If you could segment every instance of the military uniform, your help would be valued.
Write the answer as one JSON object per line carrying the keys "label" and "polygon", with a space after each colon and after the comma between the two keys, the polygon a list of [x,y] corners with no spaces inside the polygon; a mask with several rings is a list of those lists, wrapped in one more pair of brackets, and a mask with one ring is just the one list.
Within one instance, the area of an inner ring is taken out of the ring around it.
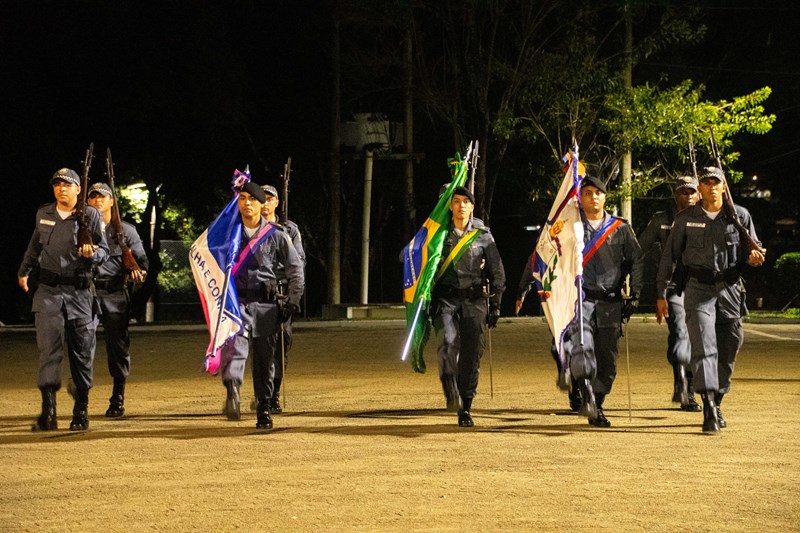
{"label": "military uniform", "polygon": [[[275,361],[274,356],[278,335],[278,326],[282,318],[277,299],[278,280],[276,270],[279,264],[284,265],[287,283],[286,306],[298,308],[304,285],[304,280],[302,264],[286,232],[278,227],[274,233],[257,246],[247,264],[243,266],[232,280],[236,286],[243,323],[243,329],[233,340],[223,346],[221,354],[221,375],[228,392],[226,412],[230,419],[239,419],[239,388],[243,380],[245,365],[251,342],[253,346],[253,380],[259,428],[271,428],[272,422],[269,413],[269,401],[273,393],[273,382],[275,374]],[[262,216],[259,230],[250,237],[243,229],[240,251],[268,224]]]}
{"label": "military uniform", "polygon": [[[477,390],[480,363],[485,347],[485,336],[487,325],[487,313],[492,312],[499,317],[499,309],[506,282],[502,261],[491,233],[481,220],[473,217],[462,236],[452,226],[443,244],[442,261],[446,259],[462,237],[473,230],[477,230],[479,234],[459,259],[447,268],[433,289],[434,325],[438,333],[443,335],[439,352],[439,375],[450,410],[459,410],[459,425],[471,425],[470,409]],[[484,275],[491,282],[491,293],[488,310],[483,290]]]}
{"label": "military uniform", "polygon": [[[113,390],[106,416],[117,417],[124,415],[124,397],[126,380],[130,371],[130,338],[129,331],[130,309],[130,296],[128,290],[126,273],[122,259],[122,249],[118,243],[116,234],[111,225],[106,225],[104,229],[110,252],[108,260],[98,267],[95,272],[94,284],[101,315],[100,319],[104,329],[108,368],[114,382]],[[133,225],[122,221],[122,237],[142,270],[148,270],[149,262],[138,233]]]}
{"label": "military uniform", "polygon": [[[686,281],[684,296],[687,327],[691,344],[692,390],[703,395],[704,402],[720,415],[718,407],[723,397],[730,389],[735,360],[743,341],[741,318],[744,305],[740,276],[748,257],[749,251],[740,240],[740,235],[723,208],[712,219],[699,203],[682,211],[676,215],[672,230],[661,258],[657,280],[658,298],[666,298],[673,264],[678,262],[684,266]],[[749,211],[740,206],[734,206],[740,221],[757,242],[755,230]],[[719,416],[718,428],[725,427],[725,421]],[[709,416],[706,412],[705,431]]]}
{"label": "military uniform", "polygon": [[[690,391],[691,381],[691,371],[689,367],[691,355],[691,349],[686,321],[682,288],[677,288],[683,281],[672,276],[667,285],[666,297],[669,313],[667,320],[668,329],[667,360],[673,368],[674,386],[672,402],[680,402],[682,410],[691,411],[699,411],[700,407],[696,402]],[[650,222],[639,239],[643,252],[650,257],[658,270],[663,249],[669,236],[675,215],[675,207],[668,210],[655,213]],[[678,268],[674,272],[680,277],[682,269]]]}
{"label": "military uniform", "polygon": [[[596,233],[614,223],[620,223],[599,246],[583,267],[583,289],[585,297],[582,303],[583,322],[582,327],[584,334],[583,347],[580,343],[580,327],[572,325],[565,339],[565,351],[569,354],[571,378],[582,385],[581,395],[586,406],[580,413],[589,416],[590,423],[603,427],[611,425],[603,415],[602,407],[605,397],[611,390],[617,372],[618,342],[623,311],[622,290],[626,275],[630,274],[631,300],[636,301],[641,288],[643,260],[640,246],[629,224],[623,220],[604,212],[602,221],[597,229],[584,219],[584,242],[588,243]],[[597,415],[593,414],[595,403]]]}
{"label": "military uniform", "polygon": [[[275,370],[274,387],[270,403],[270,408],[273,413],[280,413],[282,410],[279,397],[283,376],[284,367],[288,365],[288,355],[292,345],[292,323],[293,319],[289,318],[283,325],[283,351],[281,354],[280,339],[276,346],[275,355]],[[281,226],[290,239],[304,270],[306,258],[302,242],[302,238],[298,226],[292,221],[288,221]],[[287,285],[285,267],[282,263],[277,266],[276,274],[281,294],[285,294]]]}
{"label": "military uniform", "polygon": [[93,384],[93,364],[96,342],[96,328],[98,320],[90,287],[93,265],[100,265],[108,257],[108,249],[102,228],[102,218],[99,212],[91,206],[85,206],[85,217],[92,241],[97,247],[92,258],[84,258],[78,254],[77,243],[78,220],[74,213],[62,219],[56,208],[56,202],[40,207],[36,215],[36,225],[18,272],[20,278],[26,277],[35,268],[39,268],[39,285],[33,297],[32,309],[34,313],[39,357],[38,385],[43,395],[43,414],[37,422],[38,429],[56,429],[55,393],[61,387],[61,365],[65,350],[69,359],[71,376],[77,389],[71,429],[86,429],[88,425],[88,394]]}

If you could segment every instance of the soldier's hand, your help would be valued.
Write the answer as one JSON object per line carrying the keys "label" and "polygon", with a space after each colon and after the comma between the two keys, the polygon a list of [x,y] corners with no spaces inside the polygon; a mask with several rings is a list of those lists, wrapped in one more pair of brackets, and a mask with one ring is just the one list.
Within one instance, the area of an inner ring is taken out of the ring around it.
{"label": "soldier's hand", "polygon": [[146,277],[147,272],[143,270],[137,270],[129,273],[130,280],[136,283],[143,283]]}
{"label": "soldier's hand", "polygon": [[286,322],[291,319],[291,318],[299,309],[297,305],[289,302],[280,307],[280,314],[281,322]]}
{"label": "soldier's hand", "polygon": [[638,306],[638,298],[634,297],[634,298],[627,299],[623,302],[622,313],[622,317],[623,321],[628,322]]}
{"label": "soldier's hand", "polygon": [[752,250],[749,255],[747,261],[749,265],[755,267],[760,266],[764,263],[765,259],[766,249],[763,249],[763,251],[756,250]]}
{"label": "soldier's hand", "polygon": [[28,284],[28,276],[23,276],[25,277],[18,277],[18,283],[24,292],[28,292],[29,291]]}
{"label": "soldier's hand", "polygon": [[668,304],[666,299],[658,299],[656,302],[656,308],[657,306],[656,313],[657,323],[661,324],[663,319],[667,318],[669,316],[668,309]]}
{"label": "soldier's hand", "polygon": [[94,256],[95,251],[98,246],[90,244],[86,244],[78,247],[78,254],[85,258],[90,258]]}
{"label": "soldier's hand", "polygon": [[487,324],[490,329],[495,328],[500,317],[500,311],[499,306],[491,305],[487,317]]}

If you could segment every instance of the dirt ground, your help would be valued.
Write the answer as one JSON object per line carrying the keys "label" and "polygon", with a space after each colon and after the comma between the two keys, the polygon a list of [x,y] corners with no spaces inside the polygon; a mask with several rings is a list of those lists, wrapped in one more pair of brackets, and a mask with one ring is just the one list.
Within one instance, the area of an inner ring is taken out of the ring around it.
{"label": "dirt ground", "polygon": [[[567,411],[567,396],[557,390],[546,325],[539,319],[505,319],[493,333],[492,374],[485,354],[473,429],[458,428],[455,414],[446,413],[436,371],[435,341],[427,347],[428,374],[418,376],[399,360],[405,330],[398,321],[298,324],[286,385],[287,409],[269,433],[255,430],[255,414],[246,409],[241,422],[229,422],[220,414],[225,391],[219,380],[199,373],[208,334],[196,327],[180,330],[141,327],[132,329],[134,359],[123,420],[109,420],[103,417],[111,387],[102,346],[98,350],[88,432],[70,432],[71,398],[59,391],[59,431],[33,434],[29,427],[39,411],[40,397],[35,385],[37,358],[33,330],[0,331],[0,531],[567,531],[787,531],[800,529],[800,416],[800,325],[748,324],[731,392],[722,406],[729,425],[718,437],[701,434],[701,414],[682,412],[670,403],[672,372],[665,359],[666,327],[638,320],[629,324],[630,377],[625,370],[625,339],[620,339],[620,374],[606,404],[612,427],[602,431]],[[248,380],[243,388],[243,405],[249,404],[253,387]]]}

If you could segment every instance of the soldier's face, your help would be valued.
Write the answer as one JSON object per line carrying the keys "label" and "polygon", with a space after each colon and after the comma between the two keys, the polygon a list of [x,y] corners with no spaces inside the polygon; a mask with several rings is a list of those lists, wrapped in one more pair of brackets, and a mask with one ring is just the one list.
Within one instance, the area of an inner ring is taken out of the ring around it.
{"label": "soldier's face", "polygon": [[113,205],[113,199],[109,196],[105,196],[96,192],[92,192],[89,196],[87,201],[89,205],[93,206],[97,209],[103,214],[107,214],[110,210]]}
{"label": "soldier's face", "polygon": [[470,201],[468,197],[462,195],[454,194],[451,200],[450,207],[454,220],[459,221],[463,221],[469,219],[474,209],[474,204]]}
{"label": "soldier's face", "polygon": [[588,217],[595,216],[603,212],[606,195],[594,186],[588,185],[581,188],[581,201],[584,211]]}
{"label": "soldier's face", "polygon": [[54,195],[58,203],[63,206],[72,207],[77,202],[77,198],[80,191],[80,186],[76,185],[76,184],[60,180],[56,180],[53,184]]}
{"label": "soldier's face", "polygon": [[266,201],[263,205],[262,203],[261,212],[262,216],[271,219],[274,215],[276,209],[279,203],[278,199],[274,196],[268,194]]}
{"label": "soldier's face", "polygon": [[725,183],[715,178],[709,178],[701,181],[699,185],[699,193],[703,203],[716,204],[722,201],[722,196],[725,190]]}
{"label": "soldier's face", "polygon": [[696,204],[699,198],[699,194],[697,190],[692,189],[688,187],[684,187],[675,192],[675,198],[677,210],[680,211],[688,207]]}
{"label": "soldier's face", "polygon": [[262,205],[257,199],[245,191],[239,193],[238,202],[238,207],[241,215],[246,218],[252,218],[259,215],[261,211]]}

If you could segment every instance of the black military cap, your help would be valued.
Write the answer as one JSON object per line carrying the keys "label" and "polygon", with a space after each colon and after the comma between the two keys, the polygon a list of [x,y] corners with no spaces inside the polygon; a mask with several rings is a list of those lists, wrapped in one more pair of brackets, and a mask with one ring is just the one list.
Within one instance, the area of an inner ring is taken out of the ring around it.
{"label": "black military cap", "polygon": [[699,178],[700,182],[706,181],[711,179],[715,179],[721,182],[725,182],[726,180],[724,172],[720,168],[714,167],[705,167],[702,171]]}
{"label": "black military cap", "polygon": [[103,195],[109,197],[113,196],[113,193],[109,185],[105,183],[94,183],[89,189],[87,193],[88,196],[95,192]]}
{"label": "black military cap", "polygon": [[685,188],[689,188],[697,191],[698,187],[698,180],[691,176],[682,176],[677,179],[673,189],[676,192],[680,190]]}
{"label": "black military cap", "polygon": [[274,186],[270,185],[262,185],[261,187],[266,194],[278,198],[278,194],[277,190]]}
{"label": "black military cap", "polygon": [[248,181],[240,188],[241,192],[247,192],[251,196],[261,203],[264,203],[266,200],[266,194],[263,189],[252,181]]}
{"label": "black military cap", "polygon": [[58,181],[62,181],[76,185],[80,185],[80,178],[78,174],[73,170],[68,168],[62,168],[55,172],[50,181],[52,185]]}
{"label": "black military cap", "polygon": [[581,187],[591,186],[597,188],[601,192],[605,194],[607,193],[606,185],[603,181],[596,177],[587,175],[582,179],[581,183]]}

